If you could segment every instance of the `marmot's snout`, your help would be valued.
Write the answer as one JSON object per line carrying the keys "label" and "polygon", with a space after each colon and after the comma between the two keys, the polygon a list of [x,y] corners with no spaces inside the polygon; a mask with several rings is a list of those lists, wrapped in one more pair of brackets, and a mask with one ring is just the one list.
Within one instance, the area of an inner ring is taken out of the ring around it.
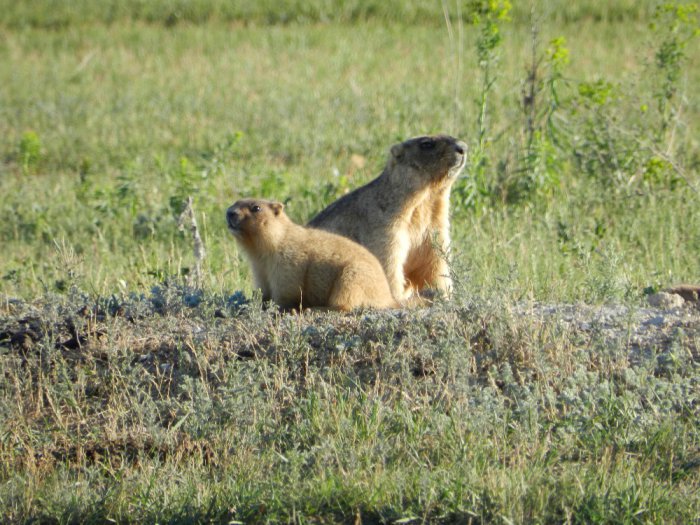
{"label": "marmot's snout", "polygon": [[454,177],[459,174],[466,164],[467,154],[466,156],[467,148],[467,144],[461,141],[456,141],[454,145],[455,159],[455,163],[450,171],[450,175]]}
{"label": "marmot's snout", "polygon": [[239,212],[233,207],[228,208],[226,212],[226,218],[229,229],[236,231],[239,229],[240,223],[241,218]]}

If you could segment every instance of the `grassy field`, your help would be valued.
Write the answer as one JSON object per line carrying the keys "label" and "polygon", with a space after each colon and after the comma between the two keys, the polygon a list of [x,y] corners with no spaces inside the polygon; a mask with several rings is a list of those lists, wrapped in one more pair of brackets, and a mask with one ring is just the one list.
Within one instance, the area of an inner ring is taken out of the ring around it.
{"label": "grassy field", "polygon": [[[218,290],[247,287],[248,277],[223,226],[222,211],[239,196],[264,196],[286,201],[291,215],[301,222],[348,189],[369,180],[381,170],[390,144],[421,133],[448,132],[474,145],[481,83],[473,49],[477,31],[465,24],[460,48],[456,25],[450,38],[444,25],[399,25],[370,20],[365,23],[249,27],[222,23],[166,27],[141,22],[106,25],[94,22],[55,30],[9,27],[2,30],[0,111],[1,205],[0,237],[5,249],[0,265],[3,290],[25,297],[67,287],[66,257],[72,254],[70,278],[94,293],[141,290],[192,265],[189,238],[176,227],[184,196],[193,194],[208,251],[206,285]],[[642,147],[624,134],[640,127],[654,128],[654,97],[652,36],[645,21],[611,23],[582,19],[570,24],[541,23],[542,56],[553,37],[565,36],[570,58],[561,87],[560,127],[583,140],[553,155],[559,183],[514,205],[499,197],[519,175],[524,118],[520,102],[530,51],[530,27],[527,23],[505,25],[497,83],[491,94],[487,181],[490,192],[479,209],[460,205],[459,193],[454,199],[455,262],[461,274],[483,287],[507,275],[524,294],[553,299],[604,299],[607,292],[594,284],[606,275],[626,289],[615,287],[616,293],[638,295],[643,288],[699,278],[700,219],[692,202],[697,199],[698,101],[690,86],[698,84],[697,42],[690,43],[677,97],[684,102],[671,153],[691,185],[666,183],[676,174],[663,175],[661,183],[648,184]],[[602,81],[611,83],[614,94],[604,108],[585,109],[577,83]],[[611,116],[620,137],[591,136],[597,113]],[[360,170],[350,160],[353,153],[367,159]],[[592,162],[591,175],[576,163]],[[651,108],[645,115],[638,108],[644,103]],[[614,140],[607,152],[599,145]],[[457,188],[468,186],[469,176]]]}
{"label": "grassy field", "polygon": [[[508,305],[523,300],[642,305],[645,290],[700,280],[700,142],[700,79],[697,10],[655,11],[655,2],[541,2],[531,20],[530,4],[517,2],[506,21],[482,9],[480,25],[472,25],[470,3],[343,2],[105,1],[0,0],[0,396],[1,516],[12,521],[308,522],[421,520],[467,522],[688,522],[698,519],[698,339],[677,334],[668,348],[652,348],[642,361],[629,362],[629,342],[586,339],[552,324],[513,320]],[[453,303],[438,306],[432,314],[279,316],[255,306],[238,313],[239,291],[251,298],[249,271],[226,232],[223,212],[237,197],[260,196],[284,201],[291,216],[302,223],[342,193],[377,176],[393,143],[426,133],[450,133],[468,142],[472,161],[453,193],[453,270],[458,292]],[[203,281],[197,290],[181,286],[195,264],[190,235],[177,227],[186,197],[191,196],[206,250]],[[503,36],[478,62],[488,22]],[[533,62],[533,24],[535,29],[536,81],[528,82]]]}

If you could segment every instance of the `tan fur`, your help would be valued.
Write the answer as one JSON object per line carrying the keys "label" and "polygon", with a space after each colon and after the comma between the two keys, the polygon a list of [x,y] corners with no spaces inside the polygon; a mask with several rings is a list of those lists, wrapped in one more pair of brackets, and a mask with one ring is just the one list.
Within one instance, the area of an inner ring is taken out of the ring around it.
{"label": "tan fur", "polygon": [[304,227],[291,221],[283,210],[283,204],[266,200],[246,199],[235,202],[227,211],[227,220],[229,228],[251,265],[255,286],[261,288],[264,300],[271,300],[285,308],[297,308],[322,307],[346,311],[361,307],[390,308],[398,306],[392,295],[381,264],[367,249],[344,237],[327,232]]}
{"label": "tan fur", "polygon": [[309,226],[341,234],[367,247],[382,263],[394,297],[402,301],[427,288],[434,288],[446,294],[450,293],[452,285],[446,258],[450,245],[449,203],[451,187],[466,163],[466,144],[452,137],[439,135],[415,138],[393,146],[385,169],[376,179],[335,201],[309,222]]}

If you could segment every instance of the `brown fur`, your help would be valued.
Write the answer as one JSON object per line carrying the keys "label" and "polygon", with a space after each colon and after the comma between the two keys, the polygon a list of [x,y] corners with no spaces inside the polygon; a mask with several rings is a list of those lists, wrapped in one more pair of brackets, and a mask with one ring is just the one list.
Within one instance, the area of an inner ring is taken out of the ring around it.
{"label": "brown fur", "polygon": [[394,297],[401,301],[426,288],[434,288],[446,294],[450,293],[452,285],[446,258],[450,243],[449,200],[452,185],[466,163],[466,144],[452,137],[440,135],[414,138],[393,146],[385,169],[376,179],[335,201],[310,221],[309,226],[343,235],[367,247],[382,263]]}
{"label": "brown fur", "polygon": [[664,292],[680,295],[684,300],[688,302],[695,303],[700,307],[700,285],[681,284],[670,288]]}
{"label": "brown fur", "polygon": [[246,199],[235,202],[227,211],[227,221],[229,228],[251,265],[256,287],[262,288],[263,300],[272,300],[284,308],[296,308],[323,307],[346,311],[361,307],[390,308],[398,306],[392,295],[381,265],[377,259],[368,250],[344,237],[327,232],[304,227],[291,221],[283,210],[283,204],[266,200]]}

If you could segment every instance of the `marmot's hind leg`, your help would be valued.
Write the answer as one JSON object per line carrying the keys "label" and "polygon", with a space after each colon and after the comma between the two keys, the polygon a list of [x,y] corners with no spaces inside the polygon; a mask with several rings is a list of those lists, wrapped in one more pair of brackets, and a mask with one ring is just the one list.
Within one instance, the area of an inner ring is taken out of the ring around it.
{"label": "marmot's hind leg", "polygon": [[364,267],[347,268],[342,271],[335,283],[328,299],[328,307],[342,311],[348,311],[362,307],[379,308],[396,308],[398,304],[392,295],[390,289],[384,281],[384,275],[379,264],[375,267]]}
{"label": "marmot's hind leg", "polygon": [[362,279],[354,269],[345,268],[337,278],[332,288],[327,301],[329,308],[342,311],[349,311],[362,305],[363,304],[364,294],[362,289],[358,284],[358,279]]}

